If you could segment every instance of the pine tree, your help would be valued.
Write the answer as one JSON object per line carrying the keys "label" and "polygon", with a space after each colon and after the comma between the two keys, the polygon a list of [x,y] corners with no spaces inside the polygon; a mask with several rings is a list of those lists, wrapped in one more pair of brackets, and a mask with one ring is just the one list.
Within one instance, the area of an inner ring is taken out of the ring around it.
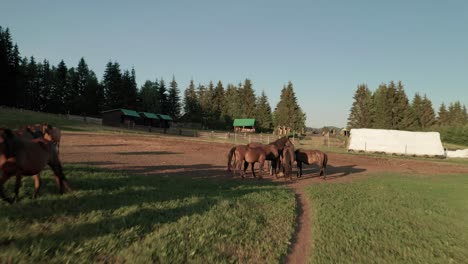
{"label": "pine tree", "polygon": [[392,128],[392,114],[391,116],[392,111],[391,107],[389,103],[389,90],[386,84],[381,84],[378,88],[373,95],[373,117],[372,115],[373,123],[373,128],[384,129],[388,129]]}
{"label": "pine tree", "polygon": [[273,127],[272,111],[266,95],[264,91],[262,91],[261,95],[257,99],[255,115],[256,122],[256,126],[259,130],[260,131],[270,131]]}
{"label": "pine tree", "polygon": [[245,79],[244,84],[239,90],[240,97],[242,98],[241,112],[241,116],[244,118],[252,118],[255,116],[256,102],[256,98],[254,90],[253,90],[251,81],[249,79]]}
{"label": "pine tree", "polygon": [[121,85],[122,87],[122,76],[120,66],[117,62],[113,63],[109,61],[106,66],[105,72],[104,74],[102,83],[104,91],[105,104],[105,108],[109,110],[110,109],[123,108],[122,90]]}
{"label": "pine tree", "polygon": [[233,123],[234,119],[239,118],[241,118],[241,109],[242,101],[240,95],[239,90],[235,85],[229,84],[228,83],[227,88],[225,94],[222,113],[222,116],[225,121],[226,125],[226,129],[230,129],[233,127]]}
{"label": "pine tree", "polygon": [[441,106],[439,108],[437,120],[437,122],[440,126],[444,126],[448,125],[448,113],[445,104],[442,102]]}
{"label": "pine tree", "polygon": [[124,107],[130,109],[136,109],[137,103],[137,89],[135,77],[135,72],[132,68],[132,72],[125,70],[122,76],[121,91],[122,97],[122,107]]}
{"label": "pine tree", "polygon": [[26,78],[27,104],[26,108],[36,111],[40,110],[39,109],[39,103],[37,99],[38,98],[40,97],[40,90],[38,70],[38,66],[36,62],[34,57],[30,57],[29,63],[26,70]]}
{"label": "pine tree", "polygon": [[161,112],[163,114],[168,114],[169,108],[169,104],[167,92],[167,88],[166,88],[164,80],[161,78],[158,89],[158,97],[160,102]]}
{"label": "pine tree", "polygon": [[94,72],[91,69],[88,74],[86,84],[84,88],[83,95],[83,105],[81,110],[84,115],[96,115],[100,113],[103,109],[102,108],[104,100],[104,94],[103,87],[99,83],[97,78]]}
{"label": "pine tree", "polygon": [[422,102],[422,111],[420,117],[420,121],[421,127],[424,131],[430,127],[435,124],[436,120],[434,110],[432,106],[432,102],[428,99],[426,95],[424,95]]}
{"label": "pine tree", "polygon": [[220,120],[224,122],[224,121],[222,117],[223,106],[224,108],[225,93],[223,85],[221,81],[218,81],[218,82],[214,91],[213,98],[213,110],[215,117],[216,120],[220,121]]}
{"label": "pine tree", "polygon": [[169,103],[169,111],[168,111],[170,116],[177,120],[180,118],[181,105],[180,98],[180,92],[178,88],[178,85],[176,81],[174,75],[173,77],[170,86],[168,99]]}
{"label": "pine tree", "polygon": [[306,117],[305,115],[297,103],[297,99],[294,92],[292,83],[289,81],[288,85],[283,88],[281,92],[280,100],[274,112],[274,122],[275,126],[285,126],[289,127],[294,131],[298,131],[303,128],[305,128],[305,123]]}
{"label": "pine tree", "polygon": [[161,109],[160,104],[158,91],[159,83],[157,80],[154,82],[147,80],[142,87],[140,92],[140,96],[142,101],[142,107],[143,111],[147,112],[156,113],[161,113]]}
{"label": "pine tree", "polygon": [[354,101],[350,111],[350,114],[348,118],[348,127],[353,128],[368,128],[372,127],[372,95],[366,84],[362,84],[357,86],[358,87],[354,96]]}
{"label": "pine tree", "polygon": [[39,83],[39,96],[37,99],[39,106],[39,110],[42,111],[47,111],[50,99],[50,94],[52,90],[53,80],[53,73],[47,60],[44,60],[42,64],[39,65],[38,73]]}
{"label": "pine tree", "polygon": [[419,93],[416,93],[412,101],[411,107],[413,112],[415,116],[415,121],[416,119],[414,126],[416,130],[418,130],[422,128],[421,117],[423,113],[423,101]]}
{"label": "pine tree", "polygon": [[195,81],[191,80],[189,86],[184,92],[184,112],[183,119],[190,122],[201,122],[201,110],[198,102],[196,89],[195,88],[194,82]]}
{"label": "pine tree", "polygon": [[396,97],[395,106],[395,115],[394,115],[396,123],[393,129],[404,130],[412,130],[415,128],[416,118],[411,108],[411,106],[404,90],[403,85],[400,80],[397,85]]}

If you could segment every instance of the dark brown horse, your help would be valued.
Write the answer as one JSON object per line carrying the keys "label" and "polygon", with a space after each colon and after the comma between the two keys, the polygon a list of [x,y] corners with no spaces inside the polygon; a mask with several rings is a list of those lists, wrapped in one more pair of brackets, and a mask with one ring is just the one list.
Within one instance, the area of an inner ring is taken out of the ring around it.
{"label": "dark brown horse", "polygon": [[295,161],[295,155],[294,146],[292,145],[286,145],[284,148],[282,153],[280,157],[281,163],[283,170],[284,175],[287,179],[288,176],[292,181],[292,171],[293,165]]}
{"label": "dark brown horse", "polygon": [[256,142],[252,142],[247,145],[248,147],[255,148],[261,148],[265,151],[266,155],[266,160],[272,161],[271,162],[270,173],[270,177],[274,173],[276,178],[277,176],[277,170],[279,155],[280,154],[279,150],[277,146],[273,144],[264,144]]}
{"label": "dark brown horse", "polygon": [[249,164],[251,165],[251,168],[253,176],[256,177],[254,169],[254,164],[259,161],[260,167],[260,174],[259,179],[261,179],[263,173],[264,163],[266,159],[266,152],[262,149],[264,148],[255,148],[249,147],[246,152],[245,155],[244,160],[245,160],[243,173],[242,175],[242,179],[243,177],[244,179],[246,170]]}
{"label": "dark brown horse", "polygon": [[297,164],[299,171],[297,175],[299,177],[303,176],[302,171],[302,163],[308,164],[309,165],[316,164],[319,166],[320,172],[319,176],[323,175],[325,180],[326,176],[326,168],[328,160],[328,158],[327,154],[321,151],[317,150],[305,150],[299,149],[295,151],[295,156]]}
{"label": "dark brown horse", "polygon": [[[236,169],[242,170],[241,166],[244,161],[245,157],[245,153],[247,152],[248,148],[246,145],[238,145],[231,148],[228,154],[228,158],[227,171],[229,172],[231,171],[231,167],[232,165],[234,169],[233,172],[234,176],[236,172]],[[232,160],[234,156],[234,164],[232,164]]]}
{"label": "dark brown horse", "polygon": [[0,198],[11,203],[13,200],[5,196],[3,187],[6,181],[12,176],[16,176],[15,193],[15,198],[18,198],[19,189],[21,185],[21,179],[23,175],[28,176],[34,176],[35,186],[33,198],[37,197],[41,184],[40,177],[40,173],[46,165],[50,166],[55,175],[56,181],[59,187],[60,193],[63,193],[64,189],[71,190],[63,173],[63,170],[56,151],[52,143],[41,138],[35,139],[27,139],[19,137],[13,133],[10,129],[0,128]]}

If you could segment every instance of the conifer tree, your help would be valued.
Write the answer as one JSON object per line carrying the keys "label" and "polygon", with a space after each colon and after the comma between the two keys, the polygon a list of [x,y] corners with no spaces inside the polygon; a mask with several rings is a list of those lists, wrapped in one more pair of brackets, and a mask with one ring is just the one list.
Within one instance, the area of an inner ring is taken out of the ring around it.
{"label": "conifer tree", "polygon": [[245,78],[244,85],[239,89],[239,93],[243,103],[242,102],[241,109],[241,116],[244,118],[253,118],[255,115],[256,102],[256,98],[255,93],[253,89],[251,80]]}
{"label": "conifer tree", "polygon": [[397,85],[396,97],[395,106],[395,115],[394,115],[396,123],[393,128],[400,130],[411,130],[415,129],[416,118],[414,113],[411,108],[411,106],[404,90],[403,84],[399,81]]}
{"label": "conifer tree", "polygon": [[170,116],[177,120],[180,118],[181,105],[180,98],[180,92],[178,88],[178,85],[176,81],[174,75],[170,84],[169,95],[168,99],[169,103],[169,111],[168,111]]}
{"label": "conifer tree", "polygon": [[445,104],[442,102],[441,106],[439,108],[437,120],[437,122],[440,126],[444,126],[448,124],[448,113]]}
{"label": "conifer tree", "polygon": [[218,82],[214,91],[213,96],[213,111],[215,119],[219,121],[222,120],[222,113],[224,105],[225,95],[225,93],[223,85],[221,81],[218,81]]}
{"label": "conifer tree", "polygon": [[384,129],[388,129],[392,128],[392,111],[391,107],[389,103],[389,90],[386,84],[381,84],[378,88],[373,95],[373,128]]}
{"label": "conifer tree", "polygon": [[102,84],[103,86],[106,109],[114,109],[123,107],[122,90],[121,85],[122,87],[122,74],[120,69],[120,65],[116,62],[114,63],[108,62],[106,66],[105,72],[103,78]]}
{"label": "conifer tree", "polygon": [[348,118],[348,128],[368,128],[372,127],[372,95],[366,84],[362,84],[358,86],[358,87],[353,98],[354,98],[354,101],[350,111],[350,114]]}
{"label": "conifer tree", "polygon": [[282,89],[280,99],[274,112],[274,122],[275,126],[285,126],[289,127],[294,131],[298,131],[303,128],[305,128],[305,121],[306,117],[302,110],[299,106],[293,89],[293,85],[290,81],[287,86]]}
{"label": "conifer tree", "polygon": [[161,113],[161,109],[160,105],[159,94],[158,89],[159,83],[157,80],[154,82],[147,80],[141,88],[140,95],[142,102],[142,110],[146,112],[155,113]]}
{"label": "conifer tree", "polygon": [[422,113],[420,117],[421,129],[425,130],[429,128],[433,125],[435,124],[436,120],[434,110],[432,106],[432,102],[428,99],[426,95],[424,95],[422,102]]}
{"label": "conifer tree", "polygon": [[187,121],[194,122],[200,122],[201,120],[201,112],[200,107],[198,101],[197,94],[193,80],[191,80],[189,85],[185,91],[184,92],[184,112],[183,119]]}
{"label": "conifer tree", "polygon": [[161,78],[159,82],[158,92],[158,96],[160,104],[161,109],[161,113],[167,115],[169,110],[169,104],[168,97],[167,88],[165,84],[165,81]]}
{"label": "conifer tree", "polygon": [[227,130],[232,128],[234,119],[239,118],[241,118],[242,111],[241,108],[242,102],[240,96],[239,90],[236,86],[232,84],[228,84],[227,87],[225,94],[222,115],[225,121]]}
{"label": "conifer tree", "polygon": [[268,101],[268,99],[264,91],[262,91],[261,95],[257,99],[255,115],[256,123],[256,127],[261,131],[270,131],[273,127],[272,113],[270,105]]}
{"label": "conifer tree", "polygon": [[411,107],[413,112],[414,113],[416,122],[415,121],[414,128],[418,130],[422,128],[421,117],[423,113],[423,101],[419,93],[416,93],[412,101]]}

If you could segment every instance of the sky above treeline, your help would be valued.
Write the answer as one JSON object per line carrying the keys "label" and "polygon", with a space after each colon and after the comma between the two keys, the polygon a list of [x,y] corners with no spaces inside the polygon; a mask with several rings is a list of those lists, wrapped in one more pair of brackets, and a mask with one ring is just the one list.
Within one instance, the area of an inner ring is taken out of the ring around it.
{"label": "sky above treeline", "polygon": [[251,79],[257,95],[265,90],[273,110],[278,102],[281,89],[289,80],[293,83],[297,98],[307,117],[306,126],[319,127],[326,125],[341,127],[346,125],[357,84],[366,83],[372,91],[382,83],[402,80],[410,100],[417,91],[430,97],[436,112],[442,102],[448,103],[458,101],[468,106],[468,1],[245,1],[20,1],[5,1],[0,9],[0,26],[10,28],[14,42],[18,43],[22,56],[33,56],[39,61],[46,59],[56,66],[62,58],[69,67],[75,67],[82,56],[101,80],[108,61],[118,61],[123,69],[135,68],[139,88],[147,80],[164,79],[169,82],[174,75],[182,93],[192,78],[197,85],[221,80],[226,87],[228,83],[237,84],[247,78]]}

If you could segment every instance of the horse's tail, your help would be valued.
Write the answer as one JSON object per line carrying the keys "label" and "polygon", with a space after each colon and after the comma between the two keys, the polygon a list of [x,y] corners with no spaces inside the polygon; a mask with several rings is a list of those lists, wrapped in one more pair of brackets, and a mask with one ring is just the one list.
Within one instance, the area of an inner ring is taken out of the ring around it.
{"label": "horse's tail", "polygon": [[236,146],[235,146],[231,148],[228,154],[228,160],[227,167],[227,171],[231,171],[231,164],[232,158],[234,155],[235,149],[236,151]]}
{"label": "horse's tail", "polygon": [[285,171],[285,177],[290,176],[291,178],[292,168],[292,161],[291,152],[286,149],[283,150],[283,155],[284,161],[282,165],[284,167]]}
{"label": "horse's tail", "polygon": [[325,168],[326,170],[328,159],[328,157],[326,153],[323,153],[324,156],[323,161],[323,165],[322,163],[323,168]]}

